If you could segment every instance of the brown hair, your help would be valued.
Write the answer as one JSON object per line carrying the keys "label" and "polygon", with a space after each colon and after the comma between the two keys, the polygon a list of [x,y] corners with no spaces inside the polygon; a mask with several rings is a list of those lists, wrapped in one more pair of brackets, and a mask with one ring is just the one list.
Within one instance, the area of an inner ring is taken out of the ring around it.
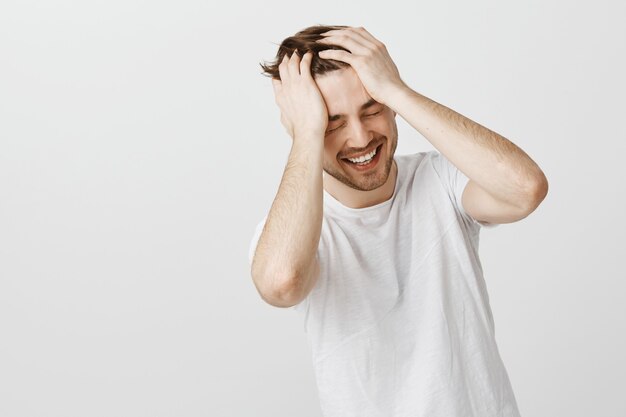
{"label": "brown hair", "polygon": [[350,52],[341,46],[322,43],[318,43],[315,41],[324,37],[319,34],[332,30],[343,29],[349,27],[338,25],[331,26],[325,25],[315,25],[304,29],[289,37],[282,41],[277,52],[275,61],[268,63],[259,63],[263,70],[262,75],[270,77],[274,79],[280,80],[280,76],[278,67],[285,55],[291,56],[296,49],[301,58],[307,51],[311,51],[313,54],[310,67],[313,78],[334,71],[344,68],[349,67],[349,64],[341,61],[320,58],[318,54],[321,50],[334,49]]}

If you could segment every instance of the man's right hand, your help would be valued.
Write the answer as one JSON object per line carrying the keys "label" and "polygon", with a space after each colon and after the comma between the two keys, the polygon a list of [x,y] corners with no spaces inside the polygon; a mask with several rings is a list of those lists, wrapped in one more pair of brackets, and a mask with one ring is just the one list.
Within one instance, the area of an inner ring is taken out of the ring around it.
{"label": "man's right hand", "polygon": [[301,59],[296,51],[289,59],[286,53],[279,67],[280,80],[272,79],[276,102],[281,111],[281,122],[292,139],[314,135],[316,137],[324,137],[328,122],[328,113],[324,100],[318,87],[310,72],[310,66],[313,55],[309,50]]}

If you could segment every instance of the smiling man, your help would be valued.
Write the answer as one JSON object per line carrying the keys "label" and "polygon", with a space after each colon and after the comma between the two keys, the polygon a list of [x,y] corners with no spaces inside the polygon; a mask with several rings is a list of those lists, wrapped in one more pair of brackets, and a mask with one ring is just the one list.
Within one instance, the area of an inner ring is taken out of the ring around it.
{"label": "smiling man", "polygon": [[[478,254],[479,230],[521,220],[535,210],[547,194],[548,184],[545,175],[533,160],[511,141],[418,93],[405,84],[384,45],[363,28],[340,26],[311,26],[282,41],[274,64],[261,66],[272,79],[276,103],[281,111],[281,121],[293,141],[281,183],[269,213],[259,222],[250,245],[251,278],[262,299],[276,307],[291,307],[302,313],[313,356],[320,403],[324,416],[517,417],[519,413],[512,387],[498,351],[492,314]],[[398,138],[396,119],[399,114],[438,150],[395,156]]]}

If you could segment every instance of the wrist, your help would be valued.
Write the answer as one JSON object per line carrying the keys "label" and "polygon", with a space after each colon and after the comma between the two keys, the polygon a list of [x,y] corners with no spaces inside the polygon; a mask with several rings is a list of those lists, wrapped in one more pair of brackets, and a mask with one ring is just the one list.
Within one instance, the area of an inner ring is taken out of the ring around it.
{"label": "wrist", "polygon": [[298,134],[299,133],[294,134],[293,139],[292,146],[292,150],[305,152],[311,154],[322,154],[324,146],[324,134],[309,131],[309,132],[302,133]]}
{"label": "wrist", "polygon": [[383,103],[388,107],[397,112],[398,104],[403,100],[414,91],[405,84],[403,82],[402,84],[396,85],[390,88],[387,94]]}

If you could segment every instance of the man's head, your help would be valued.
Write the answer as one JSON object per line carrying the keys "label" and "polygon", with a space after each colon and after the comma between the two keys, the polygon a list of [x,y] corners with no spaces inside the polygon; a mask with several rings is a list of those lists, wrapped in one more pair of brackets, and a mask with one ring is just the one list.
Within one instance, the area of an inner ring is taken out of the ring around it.
{"label": "man's head", "polygon": [[[397,126],[395,120],[396,113],[386,106],[373,100],[350,65],[341,61],[320,58],[318,54],[321,50],[332,49],[347,50],[341,46],[317,43],[316,40],[324,38],[320,34],[330,30],[346,28],[346,26],[318,26],[309,27],[284,40],[279,47],[275,62],[268,65],[261,64],[265,75],[280,80],[278,66],[286,53],[289,57],[297,49],[300,55],[308,51],[313,53],[310,67],[312,75],[324,99],[329,115],[329,121],[324,140],[324,158],[323,169],[329,175],[335,189],[342,188],[342,192],[354,190],[363,191],[375,190],[386,183],[393,165],[393,158],[397,145]],[[375,149],[376,153],[372,165],[359,167],[358,163],[351,162],[347,159],[371,154]],[[352,189],[343,191],[342,184]]]}

